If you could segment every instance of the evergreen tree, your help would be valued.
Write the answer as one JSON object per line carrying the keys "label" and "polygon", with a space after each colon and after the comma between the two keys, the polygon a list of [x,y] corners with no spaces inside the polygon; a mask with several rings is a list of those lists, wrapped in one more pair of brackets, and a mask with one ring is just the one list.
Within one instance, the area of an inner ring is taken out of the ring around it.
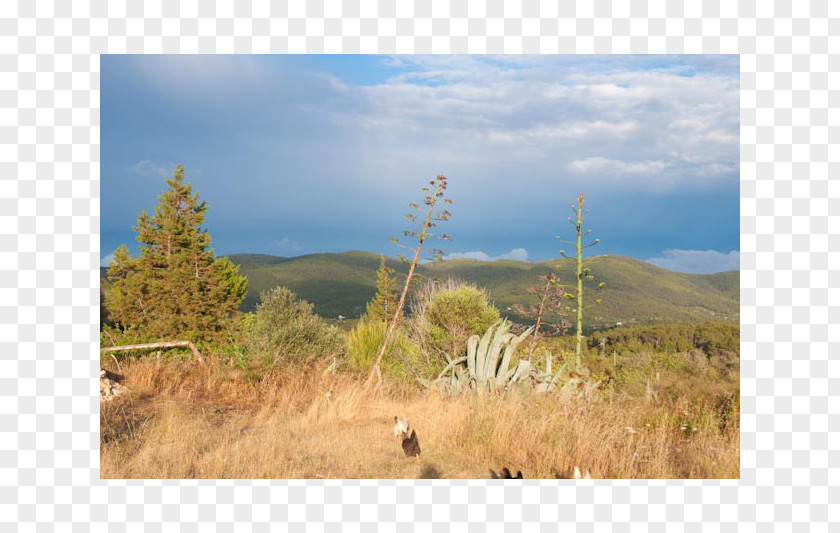
{"label": "evergreen tree", "polygon": [[396,291],[396,281],[390,276],[396,271],[386,266],[384,254],[381,258],[380,268],[377,271],[377,291],[373,299],[367,304],[365,317],[372,322],[386,322],[392,318],[398,305],[398,295]]}
{"label": "evergreen tree", "polygon": [[192,194],[192,184],[184,182],[184,169],[180,164],[167,182],[169,188],[159,197],[154,216],[142,211],[135,229],[140,247],[139,257],[133,258],[124,244],[114,252],[114,259],[108,271],[108,279],[115,283],[105,302],[112,320],[124,328],[130,327],[149,340],[173,340],[178,337],[193,340],[211,340],[217,337],[226,319],[236,314],[247,287],[247,279],[238,275],[238,268],[226,258],[214,258],[209,233],[201,227],[207,207],[205,202],[199,202],[199,194]]}

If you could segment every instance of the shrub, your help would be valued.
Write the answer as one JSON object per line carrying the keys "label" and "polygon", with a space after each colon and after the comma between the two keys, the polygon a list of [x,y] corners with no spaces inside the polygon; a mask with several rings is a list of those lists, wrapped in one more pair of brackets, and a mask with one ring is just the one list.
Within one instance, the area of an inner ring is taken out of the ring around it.
{"label": "shrub", "polygon": [[262,294],[255,314],[249,316],[245,321],[246,340],[245,345],[245,355],[251,364],[258,363],[269,366],[284,362],[297,363],[313,358],[328,357],[337,357],[343,353],[344,344],[341,332],[336,328],[327,324],[322,318],[313,312],[313,305],[303,300],[298,300],[292,291],[284,287],[276,287]]}
{"label": "shrub", "polygon": [[[382,371],[396,379],[404,381],[413,381],[417,378],[429,377],[435,370],[433,363],[428,357],[424,356],[418,346],[409,340],[404,330],[396,329],[392,340],[389,344],[382,362]],[[348,363],[351,369],[366,372],[372,369],[386,334],[388,324],[382,321],[370,320],[361,320],[348,335],[347,342]]]}
{"label": "shrub", "polygon": [[483,335],[491,325],[495,324],[500,318],[499,311],[490,302],[486,291],[470,284],[450,279],[443,283],[428,282],[416,295],[412,307],[411,334],[413,339],[424,351],[442,361],[447,356],[451,358],[461,355],[465,348],[467,339],[472,335]]}

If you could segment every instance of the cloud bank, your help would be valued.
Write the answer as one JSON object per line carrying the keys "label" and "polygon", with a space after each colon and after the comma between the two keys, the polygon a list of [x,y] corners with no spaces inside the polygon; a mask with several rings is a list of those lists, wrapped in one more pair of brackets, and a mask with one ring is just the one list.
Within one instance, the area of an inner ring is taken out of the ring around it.
{"label": "cloud bank", "polygon": [[662,251],[659,257],[648,258],[646,261],[657,266],[678,272],[698,274],[706,274],[740,269],[740,251],[734,251],[724,253],[713,250],[689,250],[672,249]]}
{"label": "cloud bank", "polygon": [[102,137],[110,140],[102,151],[102,250],[135,241],[131,230],[141,210],[152,210],[177,161],[185,165],[187,178],[210,207],[206,220],[217,252],[312,253],[358,249],[394,255],[387,239],[404,231],[405,203],[418,200],[419,187],[439,173],[449,176],[453,217],[442,230],[453,236],[460,252],[484,260],[493,252],[524,246],[532,259],[553,257],[558,250],[553,238],[579,193],[585,192],[594,232],[603,239],[603,252],[653,257],[661,250],[730,250],[739,247],[739,58],[733,56],[138,56],[102,56]]}
{"label": "cloud bank", "polygon": [[481,251],[458,252],[447,254],[443,259],[472,259],[480,261],[494,261],[503,260],[528,261],[528,253],[526,249],[522,248],[515,248],[508,252],[497,256],[491,256],[485,252]]}

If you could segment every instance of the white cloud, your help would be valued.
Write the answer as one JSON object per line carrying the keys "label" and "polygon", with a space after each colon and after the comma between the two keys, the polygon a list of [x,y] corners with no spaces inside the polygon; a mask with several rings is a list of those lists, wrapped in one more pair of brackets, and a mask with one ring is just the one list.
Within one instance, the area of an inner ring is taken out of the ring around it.
{"label": "white cloud", "polygon": [[736,250],[725,253],[713,250],[692,250],[670,249],[661,252],[659,257],[650,258],[645,261],[657,266],[678,272],[702,274],[736,270],[740,270],[740,252]]}
{"label": "white cloud", "polygon": [[388,82],[366,87],[350,87],[349,92],[357,94],[366,111],[357,116],[360,134],[390,156],[387,165],[396,169],[405,168],[417,160],[416,151],[401,149],[406,146],[425,152],[424,159],[449,162],[450,173],[478,183],[493,169],[514,168],[533,176],[556,176],[557,167],[566,167],[589,185],[624,186],[613,181],[614,174],[637,176],[632,187],[648,185],[658,189],[714,179],[737,179],[740,143],[739,82],[737,62],[729,58],[674,58],[661,56],[609,58],[535,57],[412,56],[399,58],[397,65],[414,70],[395,75]]}
{"label": "white cloud", "polygon": [[169,165],[147,159],[136,162],[131,168],[132,172],[138,175],[155,178],[168,178],[172,176],[176,165],[174,164]]}
{"label": "white cloud", "polygon": [[100,259],[100,266],[102,267],[106,267],[110,266],[110,262],[113,261],[114,257],[114,253],[113,252]]}
{"label": "white cloud", "polygon": [[[355,85],[335,75],[292,68],[265,68],[266,63],[249,58],[211,57],[168,58],[145,65],[144,72],[182,104],[202,109],[210,103],[237,115],[252,117],[254,125],[242,134],[250,145],[273,151],[278,139],[293,139],[302,160],[325,160],[320,156],[326,144],[345,159],[342,169],[360,169],[358,179],[380,182],[380,176],[406,176],[406,167],[425,175],[428,166],[459,178],[460,183],[483,187],[512,168],[543,183],[558,179],[558,168],[572,169],[563,179],[586,181],[588,190],[599,187],[670,187],[710,180],[738,180],[740,117],[738,56],[520,56],[420,55],[381,57],[381,65],[394,69],[390,78],[366,85]],[[139,162],[140,170],[160,174],[151,161]],[[614,174],[630,174],[639,179],[614,182]],[[331,156],[321,165],[340,160]],[[220,119],[210,123],[228,124]]]}
{"label": "white cloud", "polygon": [[660,160],[634,161],[625,161],[610,159],[599,157],[591,157],[580,160],[575,160],[569,163],[572,170],[579,173],[610,173],[646,175],[659,174],[669,166],[669,163]]}
{"label": "white cloud", "polygon": [[629,121],[615,123],[600,121],[576,122],[553,126],[542,125],[526,130],[507,132],[503,130],[491,130],[488,134],[490,139],[506,143],[519,143],[525,140],[538,141],[555,139],[602,139],[606,137],[623,138],[635,130],[637,126],[635,122]]}
{"label": "white cloud", "polygon": [[503,260],[528,261],[528,253],[526,249],[522,248],[515,248],[509,252],[496,256],[492,256],[482,251],[473,251],[447,254],[444,259],[472,259],[480,261],[494,261]]}
{"label": "white cloud", "polygon": [[286,237],[284,237],[276,242],[277,247],[282,250],[289,251],[300,251],[301,247],[299,243]]}

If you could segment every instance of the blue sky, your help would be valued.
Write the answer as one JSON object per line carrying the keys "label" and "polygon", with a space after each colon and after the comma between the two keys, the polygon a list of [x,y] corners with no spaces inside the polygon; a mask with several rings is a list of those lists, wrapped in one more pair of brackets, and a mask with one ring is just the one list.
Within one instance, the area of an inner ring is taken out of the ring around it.
{"label": "blue sky", "polygon": [[587,225],[602,242],[591,252],[627,255],[682,272],[710,272],[739,268],[739,59],[733,56],[105,56],[101,57],[101,245],[103,260],[122,242],[137,250],[133,227],[142,209],[152,210],[176,164],[184,163],[187,178],[209,206],[206,221],[217,254],[262,253],[287,256],[359,249],[394,256],[399,250],[387,240],[403,232],[408,203],[422,199],[420,188],[437,174],[448,175],[453,217],[442,229],[454,239],[441,245],[449,257],[508,258],[535,261],[558,257],[557,234],[569,238],[572,227],[565,221],[579,193],[586,194]]}

